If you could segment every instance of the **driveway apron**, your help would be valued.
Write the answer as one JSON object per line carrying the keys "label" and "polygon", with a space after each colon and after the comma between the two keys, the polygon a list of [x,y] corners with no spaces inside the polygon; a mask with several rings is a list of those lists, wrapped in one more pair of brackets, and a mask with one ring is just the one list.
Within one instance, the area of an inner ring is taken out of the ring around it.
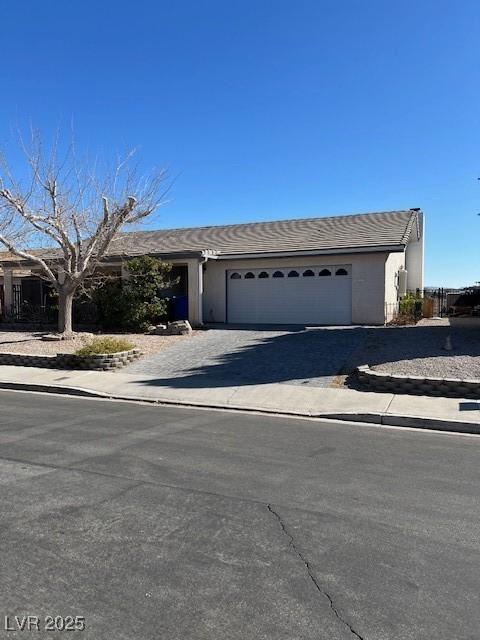
{"label": "driveway apron", "polygon": [[327,327],[309,328],[293,326],[275,328],[249,327],[210,329],[186,341],[179,342],[168,349],[138,362],[128,369],[128,373],[158,376],[158,385],[196,388],[278,383],[324,387],[330,386],[335,376],[341,372],[352,355],[360,346],[365,338],[365,332],[358,332],[355,327]]}

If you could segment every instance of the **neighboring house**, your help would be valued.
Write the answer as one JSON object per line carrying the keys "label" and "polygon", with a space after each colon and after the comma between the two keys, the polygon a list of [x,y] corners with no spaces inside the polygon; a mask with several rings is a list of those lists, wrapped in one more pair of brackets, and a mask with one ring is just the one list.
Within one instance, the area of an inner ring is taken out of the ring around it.
{"label": "neighboring house", "polygon": [[[294,324],[385,324],[394,314],[398,305],[400,280],[410,290],[423,289],[423,215],[419,208],[399,211],[179,229],[123,233],[113,242],[102,268],[125,274],[123,265],[131,257],[146,254],[159,257],[173,264],[180,283],[175,293],[188,295],[188,318],[194,326],[206,322],[225,323]],[[42,302],[42,284],[31,275],[26,278],[25,269],[34,266],[0,253],[0,260],[4,273],[4,295],[6,307],[13,302],[12,284],[19,283],[30,289],[29,297]],[[24,270],[23,275],[14,273],[19,267]],[[399,278],[401,269],[407,272]]]}

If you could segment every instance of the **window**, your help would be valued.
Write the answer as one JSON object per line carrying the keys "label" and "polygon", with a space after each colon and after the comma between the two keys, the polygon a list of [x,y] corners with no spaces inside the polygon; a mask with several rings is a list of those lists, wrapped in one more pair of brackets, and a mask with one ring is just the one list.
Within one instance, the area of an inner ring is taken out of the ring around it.
{"label": "window", "polygon": [[293,278],[299,277],[299,273],[297,271],[293,270],[289,272],[288,275],[289,278]]}
{"label": "window", "polygon": [[336,270],[335,274],[338,276],[344,276],[348,275],[348,274],[347,270],[343,268],[340,268]]}
{"label": "window", "polygon": [[279,271],[275,271],[272,276],[274,278],[283,278],[284,276],[283,272]]}
{"label": "window", "polygon": [[328,269],[323,269],[319,272],[319,276],[331,276],[331,271]]}
{"label": "window", "polygon": [[246,279],[251,279],[255,278],[255,276],[253,272],[247,272],[244,277]]}
{"label": "window", "polygon": [[303,272],[303,277],[312,277],[314,276],[314,272],[312,270],[308,269],[307,270]]}
{"label": "window", "polygon": [[240,274],[235,272],[236,273],[233,273],[230,277],[230,279],[241,279],[241,275]]}
{"label": "window", "polygon": [[259,274],[258,278],[269,278],[269,274],[265,271],[263,271]]}

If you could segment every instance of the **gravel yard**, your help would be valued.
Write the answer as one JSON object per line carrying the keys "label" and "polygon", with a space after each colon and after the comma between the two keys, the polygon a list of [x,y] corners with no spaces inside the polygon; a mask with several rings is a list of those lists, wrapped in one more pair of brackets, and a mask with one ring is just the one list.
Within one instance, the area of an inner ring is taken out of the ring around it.
{"label": "gravel yard", "polygon": [[[480,322],[471,319],[444,321],[425,320],[413,327],[393,327],[371,330],[362,346],[355,354],[355,364],[368,364],[375,370],[388,373],[449,378],[480,379]],[[445,350],[448,336],[450,337],[452,350]]]}
{"label": "gravel yard", "polygon": [[[58,341],[44,341],[40,339],[45,332],[13,331],[0,331],[0,353],[5,352],[36,355],[55,355],[59,353],[72,353],[83,346],[94,337],[106,337],[114,334],[103,334],[77,333],[74,340]],[[115,334],[114,337],[120,337],[129,340],[142,350],[143,355],[148,356],[160,352],[181,341],[191,339],[195,333],[190,336],[159,336],[139,334]]]}
{"label": "gravel yard", "polygon": [[[321,386],[340,386],[351,383],[347,377],[358,365],[367,364],[375,370],[391,373],[449,378],[480,379],[480,319],[446,320],[423,320],[417,326],[394,327],[359,327],[280,330],[229,329],[195,332],[199,337],[192,342],[191,336],[154,336],[139,334],[120,334],[142,350],[146,358],[128,368],[132,373],[158,375],[159,383],[183,386],[218,386],[275,382]],[[59,342],[41,341],[41,332],[0,331],[0,352],[43,355],[74,352],[92,338],[93,334],[78,334],[74,340]],[[445,350],[447,336],[451,339],[452,351]],[[168,355],[160,353],[173,346]]]}

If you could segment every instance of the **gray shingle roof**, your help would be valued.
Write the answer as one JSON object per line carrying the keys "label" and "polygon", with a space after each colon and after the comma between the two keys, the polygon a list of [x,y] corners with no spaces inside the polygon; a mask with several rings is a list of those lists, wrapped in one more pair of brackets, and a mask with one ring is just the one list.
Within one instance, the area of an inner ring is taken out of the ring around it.
{"label": "gray shingle roof", "polygon": [[211,251],[227,255],[292,251],[308,251],[334,249],[374,248],[380,246],[405,245],[417,218],[417,210],[394,211],[341,216],[260,222],[215,226],[121,233],[110,247],[109,255],[129,255],[154,254],[165,255],[171,253],[197,251]]}

